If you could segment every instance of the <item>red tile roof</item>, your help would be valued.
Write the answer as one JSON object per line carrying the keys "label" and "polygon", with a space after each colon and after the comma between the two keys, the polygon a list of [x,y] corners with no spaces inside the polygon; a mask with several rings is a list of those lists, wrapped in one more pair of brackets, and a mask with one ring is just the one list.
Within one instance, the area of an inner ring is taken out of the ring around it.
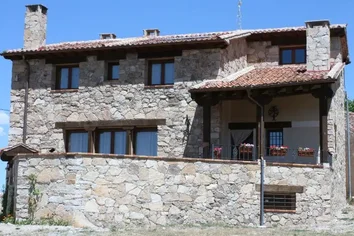
{"label": "red tile roof", "polygon": [[[104,48],[109,48],[130,47],[139,46],[158,45],[195,42],[211,42],[216,41],[223,42],[225,37],[246,36],[250,34],[276,33],[279,32],[304,31],[306,27],[287,27],[283,28],[271,28],[267,29],[245,30],[228,31],[220,32],[201,33],[187,34],[173,35],[150,37],[146,36],[142,37],[109,39],[104,39],[87,41],[65,42],[54,44],[48,44],[36,49],[17,49],[4,51],[1,55],[8,55],[21,53],[46,52],[50,52],[72,50],[86,50]],[[341,28],[346,28],[346,25],[342,24],[332,24],[330,29]]]}
{"label": "red tile roof", "polygon": [[195,88],[190,91],[206,90],[241,89],[267,87],[275,87],[281,85],[285,85],[302,84],[318,82],[329,82],[334,80],[328,79],[325,77],[329,71],[306,71],[306,67],[304,65],[296,66],[279,66],[263,68],[256,68],[240,76],[235,75],[235,79],[228,77],[227,80],[215,80],[208,82],[209,81],[204,82]]}
{"label": "red tile roof", "polygon": [[70,42],[66,42],[54,44],[48,44],[37,49],[18,49],[5,51],[4,53],[30,52],[59,51],[69,50],[92,49],[104,48],[123,47],[135,46],[150,45],[159,45],[168,44],[183,43],[194,42],[223,41],[219,36],[238,33],[241,35],[246,33],[240,30],[240,31],[213,32],[209,33],[183,34],[178,35],[156,36],[147,36],[131,38],[127,38],[105,39],[85,41]]}
{"label": "red tile roof", "polygon": [[[302,31],[306,31],[306,27],[305,26],[301,26],[299,27],[291,27],[275,28],[259,29],[251,30],[252,34],[256,34],[273,33],[290,32],[295,31],[297,32]],[[331,24],[330,27],[332,29],[338,29],[345,28],[348,26],[345,24]]]}

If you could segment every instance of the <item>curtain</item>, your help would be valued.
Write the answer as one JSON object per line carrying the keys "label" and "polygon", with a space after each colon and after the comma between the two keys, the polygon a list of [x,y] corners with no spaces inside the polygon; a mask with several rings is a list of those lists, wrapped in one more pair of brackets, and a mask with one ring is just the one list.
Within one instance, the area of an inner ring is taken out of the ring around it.
{"label": "curtain", "polygon": [[101,132],[99,135],[99,143],[98,152],[104,154],[110,154],[111,152],[111,132]]}
{"label": "curtain", "polygon": [[254,131],[250,130],[230,130],[232,137],[234,141],[234,145],[237,146],[238,146]]}
{"label": "curtain", "polygon": [[156,156],[157,156],[157,131],[152,131],[148,130],[150,131],[138,131],[136,134],[136,152],[135,150],[136,155]]}
{"label": "curtain", "polygon": [[69,152],[83,152],[87,153],[88,151],[88,133],[86,132],[74,132],[69,134]]}
{"label": "curtain", "polygon": [[114,133],[115,137],[114,138],[114,154],[126,154],[126,148],[127,144],[126,142],[127,138],[126,131],[119,131]]}

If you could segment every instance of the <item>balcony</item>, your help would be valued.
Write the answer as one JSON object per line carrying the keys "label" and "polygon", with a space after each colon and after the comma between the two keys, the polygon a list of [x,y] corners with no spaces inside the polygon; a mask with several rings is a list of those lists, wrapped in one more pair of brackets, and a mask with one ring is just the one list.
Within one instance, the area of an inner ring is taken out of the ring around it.
{"label": "balcony", "polygon": [[[305,147],[290,148],[286,146],[273,146],[265,148],[264,153],[264,157],[266,161],[271,162],[287,163],[310,164],[318,164],[320,154],[319,149]],[[257,148],[252,144],[242,144],[238,146],[228,145],[215,144],[210,147],[206,147],[210,153],[210,158],[215,159],[229,160],[248,161],[256,161],[258,157],[257,152]]]}

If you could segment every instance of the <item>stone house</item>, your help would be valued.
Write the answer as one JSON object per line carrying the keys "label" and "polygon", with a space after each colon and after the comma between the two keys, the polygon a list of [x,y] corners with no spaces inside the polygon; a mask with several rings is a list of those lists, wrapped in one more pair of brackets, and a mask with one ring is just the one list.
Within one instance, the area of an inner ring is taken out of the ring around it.
{"label": "stone house", "polygon": [[146,29],[140,38],[117,38],[113,33],[101,34],[99,40],[46,44],[47,8],[42,5],[26,6],[24,45],[22,49],[3,51],[2,56],[13,61],[9,147],[1,151],[2,160],[8,161],[9,186],[14,186],[13,211],[17,219],[26,219],[30,213],[27,205],[29,186],[27,178],[30,174],[36,174],[38,187],[42,194],[35,213],[36,217],[54,216],[67,219],[80,226],[135,225],[157,225],[203,223],[224,223],[234,225],[257,225],[260,217],[260,174],[259,159],[266,159],[264,206],[266,224],[276,225],[309,224],[332,220],[346,204],[345,100],[344,79],[344,67],[350,63],[345,25],[336,25],[326,21],[310,21],[301,27],[249,30],[161,36],[159,29]]}

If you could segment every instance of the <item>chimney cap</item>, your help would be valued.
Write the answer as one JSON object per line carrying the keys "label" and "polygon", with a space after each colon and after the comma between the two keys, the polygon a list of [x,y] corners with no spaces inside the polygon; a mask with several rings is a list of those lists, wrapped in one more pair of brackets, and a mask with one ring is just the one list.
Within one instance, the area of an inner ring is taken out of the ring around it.
{"label": "chimney cap", "polygon": [[311,21],[306,21],[305,24],[307,28],[311,28],[315,26],[330,26],[330,21],[328,20],[313,20]]}
{"label": "chimney cap", "polygon": [[117,36],[113,33],[101,33],[100,35],[100,39],[115,39],[116,37]]}
{"label": "chimney cap", "polygon": [[38,11],[36,10],[41,9],[43,13],[46,13],[48,9],[47,7],[41,4],[32,4],[24,6],[28,9],[32,11]]}
{"label": "chimney cap", "polygon": [[144,36],[150,36],[148,37],[155,36],[159,36],[160,34],[160,30],[156,28],[151,28],[153,29],[145,29],[143,30],[144,34]]}

